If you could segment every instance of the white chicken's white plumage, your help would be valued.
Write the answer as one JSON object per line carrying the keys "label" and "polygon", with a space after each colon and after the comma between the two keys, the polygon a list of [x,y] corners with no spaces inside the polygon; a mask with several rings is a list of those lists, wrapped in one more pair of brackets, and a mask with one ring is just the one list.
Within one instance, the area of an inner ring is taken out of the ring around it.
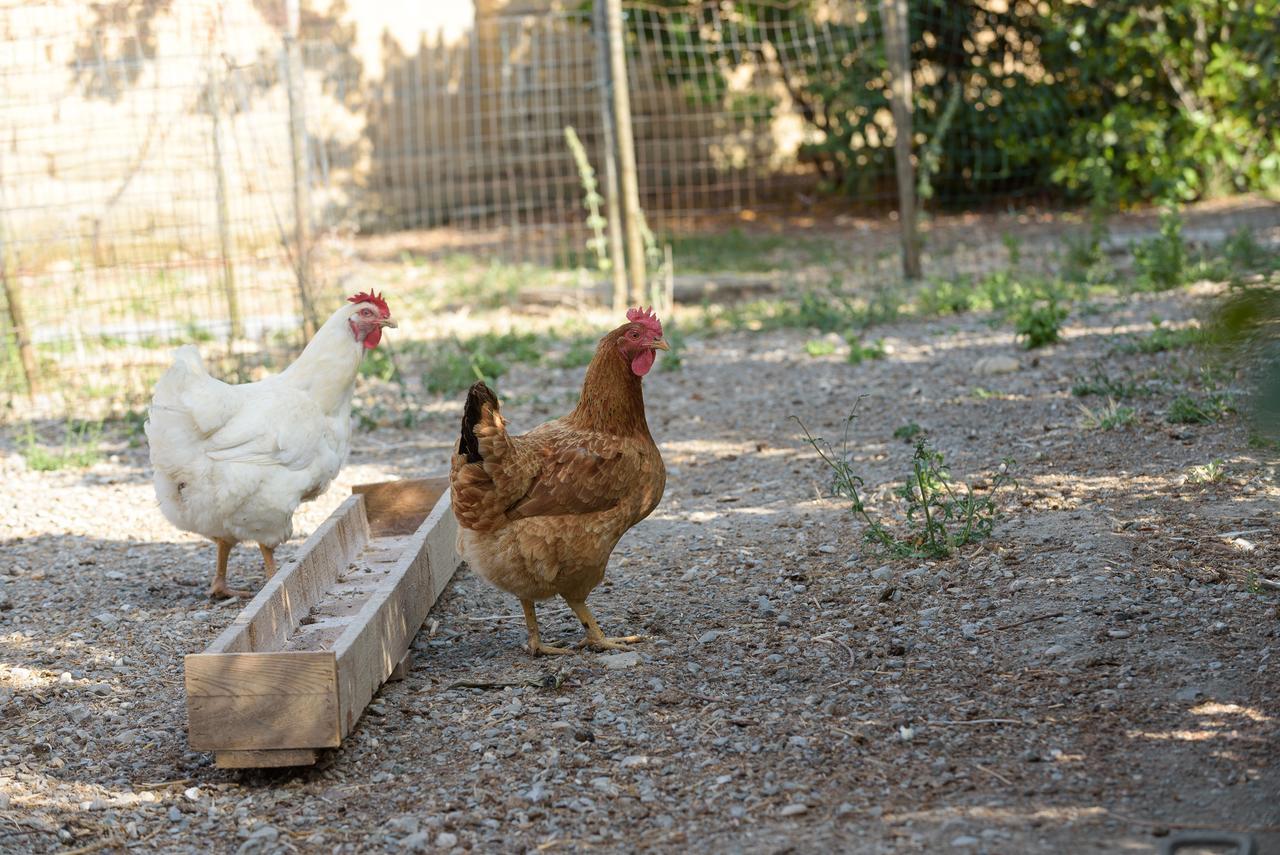
{"label": "white chicken's white plumage", "polygon": [[[363,350],[376,345],[382,326],[395,326],[383,307],[363,301],[344,306],[327,321],[293,364],[280,374],[252,383],[231,386],[208,375],[195,346],[180,347],[170,368],[157,384],[146,428],[156,492],[162,512],[178,528],[208,537],[219,544],[219,566],[214,593],[233,593],[225,585],[225,554],[236,542],[255,541],[262,547],[269,574],[275,567],[270,551],[292,535],[292,517],[299,504],[321,495],[339,471],[349,451],[351,398]],[[362,331],[373,335],[371,344]]]}

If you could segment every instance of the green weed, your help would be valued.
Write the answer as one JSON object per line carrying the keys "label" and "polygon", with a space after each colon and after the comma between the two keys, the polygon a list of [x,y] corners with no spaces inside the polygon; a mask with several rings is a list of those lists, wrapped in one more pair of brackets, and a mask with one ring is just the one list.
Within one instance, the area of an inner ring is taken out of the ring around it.
{"label": "green weed", "polygon": [[1192,467],[1188,472],[1187,479],[1188,483],[1199,485],[1217,483],[1225,477],[1225,471],[1224,462],[1220,459],[1215,459],[1204,465]]}
{"label": "green weed", "polygon": [[1112,430],[1130,425],[1136,417],[1136,412],[1133,407],[1118,404],[1114,399],[1108,399],[1107,405],[1094,409],[1090,408],[1082,404],[1078,405],[1081,415],[1080,426],[1088,430]]}
{"label": "green weed", "polygon": [[572,339],[568,346],[555,362],[556,366],[562,368],[574,368],[586,366],[594,356],[598,342],[595,338],[583,337]]}
{"label": "green weed", "polygon": [[1134,245],[1132,252],[1134,264],[1142,284],[1152,290],[1166,290],[1177,287],[1187,280],[1188,254],[1182,235],[1182,221],[1177,206],[1168,205],[1161,211],[1159,235]]}
{"label": "green weed", "polygon": [[1200,326],[1173,327],[1165,326],[1159,318],[1152,318],[1153,331],[1146,335],[1135,335],[1121,341],[1115,348],[1116,352],[1129,355],[1140,354],[1154,354],[1202,344],[1207,340],[1207,333]]}
{"label": "green weed", "polygon": [[378,379],[387,382],[402,383],[402,378],[399,369],[389,349],[385,346],[381,348],[376,348],[366,353],[359,366],[359,375]]}
{"label": "green weed", "polygon": [[1058,306],[1053,298],[1044,303],[1027,304],[1015,317],[1015,329],[1026,349],[1033,349],[1060,341],[1061,326],[1068,316],[1068,310]]}
{"label": "green weed", "polygon": [[807,442],[831,471],[833,494],[849,499],[851,512],[865,524],[864,540],[889,555],[902,558],[946,558],[959,548],[990,536],[998,515],[995,497],[1002,488],[1016,485],[1010,471],[1012,460],[1001,464],[986,495],[979,496],[967,485],[958,485],[952,480],[941,452],[931,448],[925,435],[916,435],[911,470],[906,482],[894,492],[904,504],[904,523],[899,529],[892,528],[868,511],[863,496],[864,480],[856,471],[850,451],[850,433],[857,411],[846,419],[842,446],[838,452],[823,439],[814,437],[797,418]]}
{"label": "green weed", "polygon": [[914,422],[910,422],[893,430],[893,438],[909,442],[913,441],[916,437],[923,433],[924,429],[918,424]]}
{"label": "green weed", "polygon": [[1172,424],[1206,424],[1218,421],[1235,410],[1227,395],[1215,393],[1200,397],[1184,393],[1177,396],[1172,400],[1166,412],[1166,421]]}
{"label": "green weed", "polygon": [[1126,400],[1151,393],[1147,388],[1133,379],[1132,375],[1121,378],[1115,378],[1105,373],[1100,366],[1095,366],[1093,372],[1089,377],[1079,376],[1071,388],[1071,394],[1076,397],[1102,396],[1119,400]]}
{"label": "green weed", "polygon": [[850,348],[847,360],[850,364],[860,364],[864,361],[883,359],[886,355],[883,339],[877,339],[869,344],[864,343],[862,339],[855,336],[845,335]]}
{"label": "green weed", "polygon": [[72,420],[65,425],[63,442],[60,448],[50,448],[41,443],[35,433],[34,428],[28,425],[26,433],[19,439],[19,449],[28,467],[34,471],[47,472],[90,467],[101,460],[100,442],[103,425],[99,422],[79,422]]}
{"label": "green weed", "polygon": [[587,251],[595,257],[595,268],[603,272],[611,269],[608,241],[606,235],[607,220],[601,212],[601,205],[605,201],[598,191],[598,184],[595,173],[583,144],[572,126],[565,126],[564,131],[565,137],[578,170],[580,182],[584,193],[584,206],[587,210],[586,225],[591,229],[593,236],[587,242]]}
{"label": "green weed", "polygon": [[812,339],[805,343],[804,348],[807,354],[811,357],[819,357],[831,355],[835,352],[837,345],[833,342],[826,339]]}
{"label": "green weed", "polygon": [[659,370],[664,372],[679,371],[683,366],[682,356],[686,341],[682,329],[673,322],[669,322],[664,329],[664,337],[669,345],[670,350],[662,355],[659,360]]}
{"label": "green weed", "polygon": [[1222,245],[1222,255],[1232,270],[1243,272],[1270,268],[1277,263],[1277,255],[1261,245],[1256,239],[1252,230],[1245,226],[1240,226]]}

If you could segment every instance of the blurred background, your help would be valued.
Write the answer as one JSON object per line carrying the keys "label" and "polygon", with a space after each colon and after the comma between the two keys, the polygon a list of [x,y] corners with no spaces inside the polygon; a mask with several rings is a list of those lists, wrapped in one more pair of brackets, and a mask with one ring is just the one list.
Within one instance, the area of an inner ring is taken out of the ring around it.
{"label": "blurred background", "polygon": [[[829,306],[856,307],[864,319],[905,309],[962,311],[1022,290],[1039,299],[1058,287],[1168,286],[1214,272],[1247,278],[1271,269],[1280,234],[1280,115],[1275,0],[1101,3],[1066,0],[625,0],[611,41],[604,1],[480,0],[445,3],[350,3],[345,0],[109,0],[6,4],[0,11],[0,419],[95,418],[138,412],[176,344],[197,342],[216,375],[241,381],[284,366],[345,295],[373,287],[387,292],[402,328],[391,349],[365,366],[371,376],[408,383],[421,395],[451,395],[520,349],[502,321],[516,311],[539,317],[564,343],[557,359],[579,359],[609,307],[629,299],[698,309],[697,323],[764,323],[789,312],[821,330]],[[891,95],[895,67],[911,85],[897,94],[912,134],[900,143]],[[619,105],[613,47],[625,66],[627,104]],[[628,281],[621,260],[630,240],[638,246]],[[633,158],[617,142],[628,125],[635,141]]]}

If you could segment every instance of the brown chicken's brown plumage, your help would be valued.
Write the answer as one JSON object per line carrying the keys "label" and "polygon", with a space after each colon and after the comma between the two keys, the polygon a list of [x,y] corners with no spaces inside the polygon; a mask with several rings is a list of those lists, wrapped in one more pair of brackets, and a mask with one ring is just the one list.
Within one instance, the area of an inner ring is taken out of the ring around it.
{"label": "brown chicken's brown plumage", "polygon": [[586,644],[599,649],[624,647],[640,637],[605,638],[584,600],[602,579],[611,551],[624,533],[655,510],[665,487],[665,468],[645,419],[640,379],[653,363],[653,350],[667,348],[656,318],[633,310],[627,315],[634,320],[603,337],[587,370],[578,404],[573,412],[520,436],[508,435],[496,396],[484,383],[476,383],[469,392],[463,415],[461,437],[451,465],[452,505],[459,524],[459,551],[472,569],[495,586],[520,598],[529,630],[529,650],[535,654],[570,652],[541,642],[533,603],[560,594],[586,627]]}

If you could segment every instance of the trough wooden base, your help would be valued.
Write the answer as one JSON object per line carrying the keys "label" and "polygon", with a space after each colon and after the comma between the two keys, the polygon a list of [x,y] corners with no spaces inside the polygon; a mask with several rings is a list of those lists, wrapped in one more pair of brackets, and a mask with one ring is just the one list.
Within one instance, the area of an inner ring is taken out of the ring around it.
{"label": "trough wooden base", "polygon": [[413,665],[408,646],[459,563],[456,548],[456,525],[449,502],[447,478],[434,478],[360,486],[303,545],[297,561],[275,575],[206,651],[185,657],[190,746],[214,752],[217,765],[228,769],[314,764],[318,749],[339,746],[384,681],[405,678]]}
{"label": "trough wooden base", "polygon": [[264,749],[262,750],[231,750],[215,752],[215,764],[221,768],[237,769],[246,768],[273,768],[306,765],[313,765],[317,760],[319,752],[315,749]]}

